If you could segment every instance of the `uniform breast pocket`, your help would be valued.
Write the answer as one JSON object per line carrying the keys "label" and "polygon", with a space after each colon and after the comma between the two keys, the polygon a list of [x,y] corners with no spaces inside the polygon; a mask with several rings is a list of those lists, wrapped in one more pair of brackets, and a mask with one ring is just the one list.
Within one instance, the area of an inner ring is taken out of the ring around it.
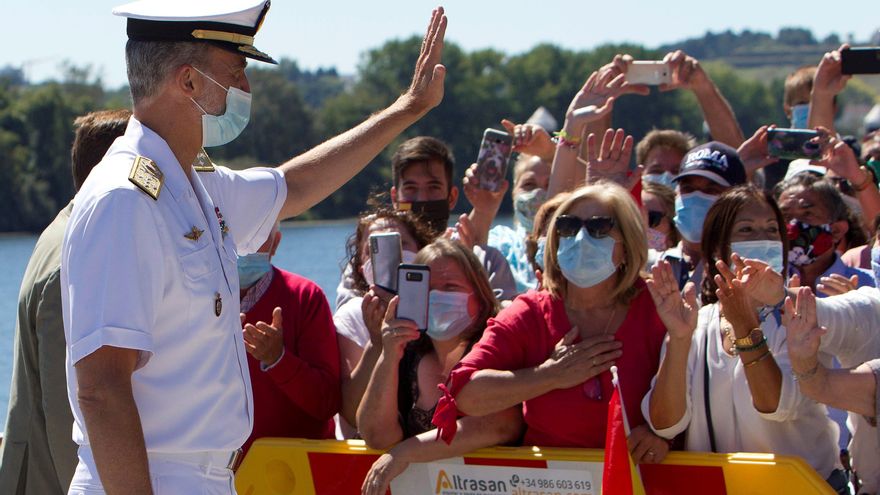
{"label": "uniform breast pocket", "polygon": [[203,247],[183,255],[179,258],[182,270],[184,274],[189,281],[197,283],[207,278],[220,269],[220,262],[217,251],[209,243]]}

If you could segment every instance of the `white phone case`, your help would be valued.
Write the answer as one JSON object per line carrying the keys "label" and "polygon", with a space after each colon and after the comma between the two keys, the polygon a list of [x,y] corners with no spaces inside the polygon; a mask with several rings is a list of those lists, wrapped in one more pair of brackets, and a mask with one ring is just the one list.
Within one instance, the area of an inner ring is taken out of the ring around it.
{"label": "white phone case", "polygon": [[671,83],[671,72],[668,64],[661,61],[633,61],[628,70],[625,77],[630,84],[641,84],[654,85],[667,84]]}
{"label": "white phone case", "polygon": [[398,269],[398,297],[397,318],[409,319],[416,323],[420,331],[425,331],[427,327],[428,313],[428,301],[430,286],[430,269],[427,265],[401,264]]}

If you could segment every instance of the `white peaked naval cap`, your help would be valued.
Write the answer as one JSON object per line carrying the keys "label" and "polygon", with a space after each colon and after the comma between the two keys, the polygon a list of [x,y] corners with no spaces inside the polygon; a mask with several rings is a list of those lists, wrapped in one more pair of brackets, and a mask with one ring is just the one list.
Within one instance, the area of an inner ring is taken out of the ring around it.
{"label": "white peaked naval cap", "polygon": [[203,41],[250,58],[270,63],[277,63],[272,57],[254,47],[254,38],[261,25],[270,6],[270,0],[140,0],[113,8],[113,14],[127,18],[127,32],[129,39],[139,41]]}

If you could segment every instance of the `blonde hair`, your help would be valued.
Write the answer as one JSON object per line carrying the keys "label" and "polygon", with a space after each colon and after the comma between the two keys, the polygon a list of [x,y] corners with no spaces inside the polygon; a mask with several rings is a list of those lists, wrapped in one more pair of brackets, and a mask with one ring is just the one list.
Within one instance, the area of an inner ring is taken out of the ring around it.
{"label": "blonde hair", "polygon": [[559,237],[555,227],[556,219],[572,210],[579,203],[585,201],[594,201],[599,202],[610,208],[615,222],[615,227],[620,234],[625,253],[624,261],[617,273],[617,284],[610,294],[612,298],[626,305],[636,294],[635,284],[641,275],[641,271],[647,261],[647,242],[644,224],[639,210],[630,193],[616,183],[601,180],[591,184],[583,186],[572,192],[568,199],[556,211],[547,232],[543,285],[554,297],[563,298],[566,292],[567,282],[558,265],[557,252],[559,244]]}
{"label": "blonde hair", "polygon": [[636,159],[638,164],[644,165],[648,155],[653,148],[664,147],[677,151],[684,155],[691,149],[698,144],[692,135],[675,130],[665,130],[653,129],[636,145]]}
{"label": "blonde hair", "polygon": [[478,300],[480,305],[479,313],[475,316],[473,328],[469,330],[467,337],[472,343],[478,340],[485,328],[487,320],[491,317],[496,315],[499,309],[498,303],[490,284],[486,272],[479,260],[473,252],[459,243],[440,236],[418,252],[414,262],[418,264],[428,264],[441,258],[448,258],[457,263],[464,273]]}
{"label": "blonde hair", "polygon": [[783,104],[789,107],[793,107],[795,103],[795,95],[801,93],[808,96],[812,90],[814,78],[817,70],[817,66],[803,66],[787,76],[784,83]]}
{"label": "blonde hair", "polygon": [[680,239],[677,229],[673,220],[675,213],[675,194],[674,190],[664,185],[643,180],[642,184],[643,192],[653,195],[660,199],[664,207],[664,212],[669,220],[669,232],[667,235],[667,245],[671,247],[677,245]]}

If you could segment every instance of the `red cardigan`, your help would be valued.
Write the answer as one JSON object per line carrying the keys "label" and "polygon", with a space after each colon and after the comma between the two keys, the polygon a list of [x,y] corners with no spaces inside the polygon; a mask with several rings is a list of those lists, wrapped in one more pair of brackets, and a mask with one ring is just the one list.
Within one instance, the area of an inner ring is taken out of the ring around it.
{"label": "red cardigan", "polygon": [[319,439],[334,439],[333,416],[339,411],[341,401],[339,356],[335,328],[327,299],[318,285],[307,279],[274,267],[273,279],[265,293],[246,315],[246,323],[266,322],[271,324],[273,308],[282,307],[284,354],[280,361],[267,371],[262,371],[258,360],[248,353],[248,363],[254,396],[254,425],[252,433],[243,447],[245,453],[255,439],[268,436]]}
{"label": "red cardigan", "polygon": [[[479,369],[514,370],[538,366],[548,358],[559,341],[571,328],[562,300],[554,298],[546,291],[531,291],[515,299],[514,303],[490,321],[481,339],[450,375],[448,392],[453,398]],[[597,400],[588,398],[584,385],[549,392],[524,402],[523,412],[526,429],[524,444],[552,447],[604,448],[608,404],[612,391],[610,371],[600,374],[601,398]],[[644,283],[640,279],[637,285],[639,292],[630,304],[626,317],[615,335],[615,339],[623,343],[623,355],[616,360],[623,398],[630,427],[645,424],[640,405],[659,366],[660,353],[666,332]],[[440,409],[454,407],[454,402],[448,395],[440,400],[434,420],[438,427],[447,428],[454,415]]]}

